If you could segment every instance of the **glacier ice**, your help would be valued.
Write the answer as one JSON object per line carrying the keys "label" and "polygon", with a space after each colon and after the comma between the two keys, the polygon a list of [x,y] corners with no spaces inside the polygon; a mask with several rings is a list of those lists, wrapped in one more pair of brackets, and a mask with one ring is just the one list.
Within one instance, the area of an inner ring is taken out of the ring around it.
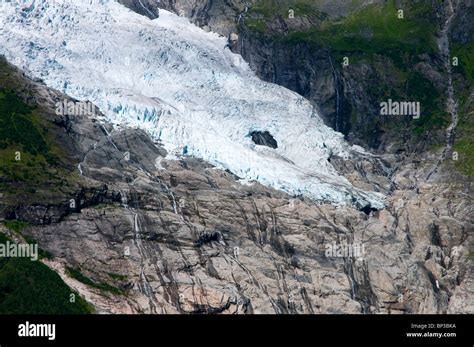
{"label": "glacier ice", "polygon": [[[204,159],[218,167],[227,169],[248,182],[254,180],[266,185],[289,193],[338,204],[370,205],[376,208],[384,207],[383,194],[363,191],[353,187],[346,178],[338,174],[328,160],[332,154],[345,155],[351,150],[341,134],[324,125],[316,111],[306,99],[282,87],[259,80],[241,57],[228,50],[226,39],[214,33],[205,32],[185,19],[163,10],[158,19],[152,20],[134,13],[112,0],[30,0],[21,5],[16,2],[0,4],[0,53],[30,76],[41,79],[49,86],[80,100],[94,102],[110,122],[124,126],[144,128],[155,139],[161,141],[172,157],[182,155],[185,148],[187,154]],[[255,131],[268,131],[279,145],[276,149],[255,145],[249,135]]]}

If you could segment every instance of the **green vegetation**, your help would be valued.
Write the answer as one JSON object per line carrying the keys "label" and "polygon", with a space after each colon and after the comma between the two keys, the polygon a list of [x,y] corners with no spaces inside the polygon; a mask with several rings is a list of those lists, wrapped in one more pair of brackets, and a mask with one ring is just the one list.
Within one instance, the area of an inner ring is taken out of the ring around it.
{"label": "green vegetation", "polygon": [[343,18],[329,19],[327,15],[319,10],[314,1],[306,0],[289,1],[285,0],[266,0],[251,7],[245,21],[246,26],[257,31],[262,32],[266,30],[267,24],[278,16],[288,19],[288,10],[293,8],[295,17],[312,17],[318,19],[322,24],[318,27],[313,27],[306,31],[292,31],[288,35],[278,38],[286,42],[312,44],[319,47],[329,47],[332,51],[346,54],[351,53],[376,54],[392,55],[397,62],[402,63],[405,53],[415,54],[424,53],[430,53],[436,51],[435,33],[436,33],[435,19],[430,2],[420,2],[411,4],[409,9],[405,10],[403,19],[398,19],[398,10],[394,0],[388,1],[384,6],[376,5],[369,5]]}
{"label": "green vegetation", "polygon": [[93,207],[92,208],[99,210],[110,209],[114,209],[116,206],[112,203],[100,203],[96,205],[91,206]]}
{"label": "green vegetation", "polygon": [[41,154],[50,161],[55,160],[51,154],[45,140],[38,127],[37,122],[37,118],[31,116],[33,109],[28,106],[17,96],[10,91],[5,92],[0,92],[0,148],[5,149],[12,145],[20,146],[26,151],[33,155]]}
{"label": "green vegetation", "polygon": [[[295,17],[298,16],[314,17],[320,20],[325,20],[328,18],[327,14],[322,12],[316,8],[313,0],[300,0],[298,1],[291,1],[289,8],[295,11],[294,12]],[[285,9],[283,9],[283,15],[288,17],[288,11]]]}
{"label": "green vegetation", "polygon": [[435,90],[431,82],[424,78],[420,73],[416,72],[410,71],[405,84],[405,97],[420,102],[422,108],[421,111],[421,117],[413,122],[414,126],[413,127],[415,134],[420,136],[431,129],[440,129],[448,125],[449,122],[445,110],[445,97]]}
{"label": "green vegetation", "polygon": [[66,272],[67,270],[68,275],[82,283],[94,288],[98,289],[102,291],[109,292],[113,294],[120,295],[124,294],[124,291],[107,283],[103,282],[98,283],[94,281],[88,277],[81,273],[80,269],[79,269],[71,267],[66,267]]}
{"label": "green vegetation", "polygon": [[249,12],[254,17],[258,17],[262,22],[270,20],[276,16],[288,17],[290,9],[294,11],[295,16],[315,17],[321,20],[327,19],[327,15],[319,10],[315,5],[314,0],[263,0],[258,2],[250,8]]}
{"label": "green vegetation", "polygon": [[471,83],[474,81],[474,42],[469,42],[464,44],[454,43],[451,44],[451,57],[458,57],[459,66],[452,69],[460,71],[467,81]]}
{"label": "green vegetation", "polygon": [[12,231],[13,231],[18,234],[21,234],[21,231],[31,225],[28,223],[23,221],[13,220],[5,220],[1,223],[3,224],[9,229]]}
{"label": "green vegetation", "polygon": [[471,178],[474,177],[474,105],[470,99],[469,93],[472,88],[472,84],[474,80],[474,43],[470,42],[463,44],[451,42],[451,57],[458,57],[459,66],[453,66],[455,94],[459,104],[458,111],[458,125],[456,129],[456,136],[452,150],[458,152],[458,159],[455,163],[456,168],[461,172],[470,176]]}
{"label": "green vegetation", "polygon": [[122,281],[123,281],[127,279],[128,277],[124,275],[115,273],[111,273],[109,272],[107,273],[113,280]]}
{"label": "green vegetation", "polygon": [[[47,130],[41,126],[40,118],[36,111],[29,107],[17,96],[12,91],[0,91],[0,176],[5,176],[7,180],[16,181],[23,181],[32,184],[47,180],[59,179],[58,170],[53,168],[58,164],[58,158],[47,138]],[[21,155],[17,158],[17,151]]]}
{"label": "green vegetation", "polygon": [[265,22],[261,20],[253,18],[249,18],[245,20],[245,22],[246,26],[251,29],[258,32],[264,32],[266,28]]}
{"label": "green vegetation", "polygon": [[330,47],[333,52],[346,55],[350,53],[375,54],[381,54],[391,57],[398,66],[403,66],[408,54],[430,53],[436,51],[436,44],[434,36],[436,29],[432,22],[430,4],[422,4],[414,5],[409,11],[405,11],[403,19],[399,19],[394,1],[389,1],[385,6],[371,5],[344,18],[324,21],[320,28],[314,28],[308,31],[291,33],[283,39],[292,42],[303,42]]}
{"label": "green vegetation", "polygon": [[[45,265],[38,261],[32,261],[27,258],[0,258],[0,314],[77,314],[92,313],[94,308],[65,284],[57,273],[51,270]],[[5,243],[8,239],[5,235],[0,233],[0,243]],[[71,304],[70,299],[71,294],[75,294],[75,302]]]}
{"label": "green vegetation", "polygon": [[25,200],[34,195],[36,201],[43,196],[45,200],[50,196],[65,189],[74,190],[74,185],[80,180],[77,173],[68,171],[68,168],[74,165],[57,142],[50,123],[44,109],[30,106],[23,101],[28,97],[27,88],[18,73],[8,65],[4,59],[0,56],[0,189],[6,198],[12,197],[16,200],[21,199]]}
{"label": "green vegetation", "polygon": [[456,138],[452,149],[458,153],[458,159],[455,163],[458,170],[463,173],[469,175],[471,178],[474,177],[474,107],[471,105],[461,104],[459,111],[459,119],[458,126],[456,130]]}
{"label": "green vegetation", "polygon": [[265,33],[267,29],[267,25],[277,16],[288,18],[290,9],[294,11],[294,16],[309,17],[320,20],[325,20],[328,15],[318,10],[315,5],[313,0],[263,0],[250,7],[248,14],[245,18],[245,26],[250,29],[258,33]]}

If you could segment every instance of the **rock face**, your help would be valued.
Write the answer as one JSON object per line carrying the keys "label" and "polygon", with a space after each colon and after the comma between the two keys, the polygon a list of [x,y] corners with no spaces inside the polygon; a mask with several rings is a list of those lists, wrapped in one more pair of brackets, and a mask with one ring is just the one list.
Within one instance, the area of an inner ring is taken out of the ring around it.
{"label": "rock face", "polygon": [[250,133],[253,142],[258,145],[261,145],[273,148],[277,148],[278,146],[277,142],[273,137],[268,131],[262,132],[258,131],[254,131]]}
{"label": "rock face", "polygon": [[[80,293],[101,313],[473,313],[472,252],[472,217],[471,184],[447,170],[440,170],[425,180],[434,158],[418,161],[396,156],[356,160],[330,159],[337,169],[349,176],[353,185],[364,189],[377,186],[390,196],[387,209],[365,213],[349,207],[336,207],[286,195],[255,183],[247,185],[238,182],[235,176],[196,159],[184,157],[172,161],[164,159],[166,152],[145,133],[136,129],[114,130],[107,124],[99,124],[84,116],[57,117],[54,101],[65,96],[14,72],[19,85],[18,93],[33,105],[41,105],[42,117],[48,120],[56,141],[71,153],[66,157],[75,171],[80,164],[82,176],[66,183],[74,192],[65,191],[43,201],[41,194],[32,194],[21,203],[14,199],[0,199],[1,217],[14,218],[32,223],[21,232],[36,239],[41,247],[55,256],[47,264],[61,275],[69,285]],[[96,283],[106,283],[119,289],[119,293],[104,291],[84,284],[68,276],[66,267],[77,268]],[[347,255],[336,250],[348,245],[360,247]],[[71,197],[76,201],[75,209],[70,208]]]}
{"label": "rock face", "polygon": [[245,2],[238,0],[210,1],[192,0],[160,0],[157,4],[158,7],[175,13],[183,17],[189,18],[192,22],[206,30],[216,32],[227,37],[237,30],[236,27],[236,21],[238,14],[244,12],[246,7]]}
{"label": "rock face", "polygon": [[159,1],[149,0],[118,0],[118,2],[127,7],[133,11],[142,15],[146,16],[151,19],[155,19],[159,17]]}

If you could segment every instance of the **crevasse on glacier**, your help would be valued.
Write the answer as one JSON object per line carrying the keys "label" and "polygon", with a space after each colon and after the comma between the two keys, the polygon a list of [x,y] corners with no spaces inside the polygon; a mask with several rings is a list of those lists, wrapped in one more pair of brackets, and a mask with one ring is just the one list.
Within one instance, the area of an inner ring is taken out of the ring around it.
{"label": "crevasse on glacier", "polygon": [[[217,166],[231,171],[246,181],[254,180],[283,191],[337,204],[354,204],[383,208],[383,195],[372,192],[364,192],[353,187],[344,177],[340,176],[328,161],[330,154],[343,155],[351,151],[342,135],[325,126],[317,113],[306,99],[282,87],[261,81],[252,72],[240,56],[232,53],[226,46],[226,39],[213,33],[207,33],[186,20],[166,11],[160,11],[160,19],[152,20],[134,13],[112,0],[70,0],[36,1],[32,0],[24,4],[3,4],[0,16],[0,53],[32,77],[40,78],[49,86],[80,100],[89,100],[96,104],[111,123],[146,129],[156,140],[160,140],[172,156],[181,155],[185,147],[188,155],[201,158]],[[278,143],[278,148],[274,149],[253,144],[250,134],[254,131],[268,131]]]}

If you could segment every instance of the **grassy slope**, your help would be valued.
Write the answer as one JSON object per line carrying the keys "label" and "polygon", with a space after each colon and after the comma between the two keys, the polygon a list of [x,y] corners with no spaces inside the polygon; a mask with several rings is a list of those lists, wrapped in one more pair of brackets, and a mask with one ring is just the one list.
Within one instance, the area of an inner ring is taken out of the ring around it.
{"label": "grassy slope", "polygon": [[[75,314],[92,313],[94,308],[68,287],[57,274],[42,263],[38,261],[32,261],[27,258],[0,258],[0,314]],[[5,243],[8,239],[6,236],[0,233],[0,243]],[[71,293],[75,295],[75,302],[70,302]]]}
{"label": "grassy slope", "polygon": [[388,52],[393,55],[397,62],[402,63],[404,53],[429,53],[435,50],[436,46],[433,40],[434,28],[429,22],[430,18],[429,8],[425,6],[414,7],[404,13],[404,19],[398,19],[397,14],[397,9],[392,1],[383,6],[368,6],[344,18],[323,21],[321,27],[302,32],[289,33],[288,40],[310,42],[330,47],[333,51],[346,53],[353,52],[359,52],[369,54],[384,54]]}

